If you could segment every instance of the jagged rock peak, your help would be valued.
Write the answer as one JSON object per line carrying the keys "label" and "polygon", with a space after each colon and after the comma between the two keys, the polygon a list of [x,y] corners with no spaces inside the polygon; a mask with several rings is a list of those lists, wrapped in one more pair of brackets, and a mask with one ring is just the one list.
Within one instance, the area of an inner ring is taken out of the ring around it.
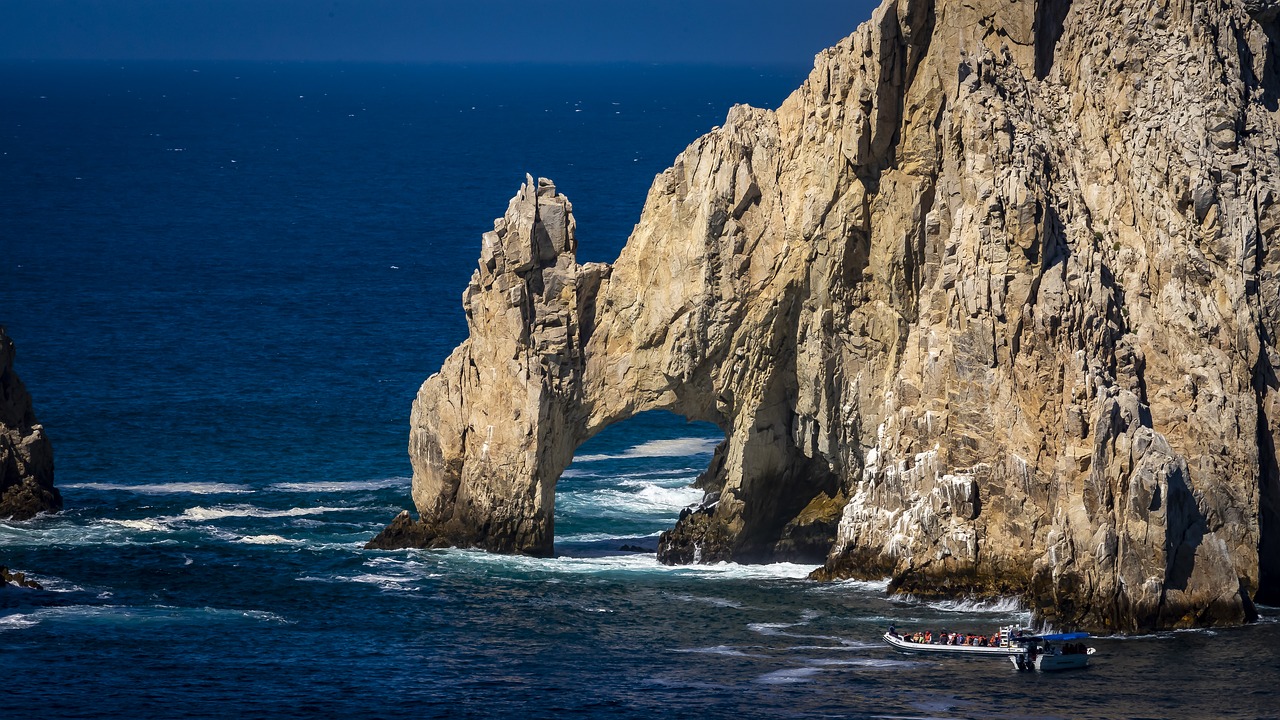
{"label": "jagged rock peak", "polygon": [[1117,631],[1245,622],[1256,600],[1280,600],[1280,380],[1280,233],[1280,143],[1274,3],[1237,0],[899,0],[885,3],[852,35],[817,56],[810,78],[775,111],[735,106],[723,126],[696,140],[652,184],[639,223],[613,265],[576,265],[569,228],[558,246],[554,206],[572,228],[569,202],[529,181],[490,236],[465,298],[471,335],[419,391],[412,417],[413,497],[424,523],[415,544],[463,544],[510,552],[550,553],[555,481],[579,444],[609,424],[656,407],[717,424],[727,437],[700,483],[709,495],[659,543],[664,562],[803,559],[823,561],[820,577],[891,577],[894,590],[925,595],[1018,595],[1054,624]]}
{"label": "jagged rock peak", "polygon": [[15,348],[4,327],[0,325],[0,519],[27,520],[41,512],[62,510],[62,501],[59,491],[53,486],[54,470],[51,444],[34,414],[31,397],[13,369]]}

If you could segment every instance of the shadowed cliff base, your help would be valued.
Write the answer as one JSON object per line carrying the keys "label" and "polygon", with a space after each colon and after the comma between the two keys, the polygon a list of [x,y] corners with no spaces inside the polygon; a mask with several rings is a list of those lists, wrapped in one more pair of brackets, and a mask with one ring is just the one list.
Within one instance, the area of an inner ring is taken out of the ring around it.
{"label": "shadowed cliff base", "polygon": [[1274,99],[1274,2],[886,1],[858,31],[817,57],[809,79],[775,111],[738,106],[653,181],[639,222],[616,263],[577,265],[573,208],[548,180],[528,180],[483,242],[480,263],[463,297],[471,335],[420,388],[411,419],[412,496],[421,518],[407,544],[464,544],[503,552],[552,553],[554,485],[580,444],[608,425],[658,407],[723,428],[727,440],[698,484],[708,496],[660,540],[664,563],[826,558],[817,578],[892,578],[893,590],[918,594],[1017,595],[1057,626],[1122,631],[1246,622],[1275,588],[1276,480],[1277,384],[1257,369],[1276,367],[1280,305],[1280,147]]}
{"label": "shadowed cliff base", "polygon": [[14,371],[15,348],[4,327],[0,325],[0,519],[27,520],[42,512],[62,510],[62,497],[53,484],[53,458],[51,445],[34,413],[31,398],[22,382]]}

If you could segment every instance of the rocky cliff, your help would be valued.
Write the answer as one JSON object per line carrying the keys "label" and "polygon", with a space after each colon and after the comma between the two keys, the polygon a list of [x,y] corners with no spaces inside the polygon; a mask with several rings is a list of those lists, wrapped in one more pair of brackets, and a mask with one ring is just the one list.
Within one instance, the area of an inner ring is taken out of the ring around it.
{"label": "rocky cliff", "polygon": [[1252,618],[1254,600],[1280,598],[1280,388],[1276,332],[1280,327],[1280,209],[1276,0],[889,0],[849,38],[819,55],[808,79],[776,112],[739,106],[655,179],[634,232],[615,264],[578,266],[572,208],[547,180],[526,184],[484,240],[480,264],[464,296],[471,335],[423,385],[413,406],[410,446],[418,521],[402,515],[373,545],[464,545],[537,554],[552,552],[554,485],[578,445],[610,423],[656,407],[720,425],[727,436],[703,481],[708,498],[662,537],[659,554],[666,562],[798,559],[823,561],[820,578],[892,576],[894,590],[922,594],[1019,595],[1057,625],[1112,630],[1236,623]]}
{"label": "rocky cliff", "polygon": [[31,398],[23,384],[13,370],[15,351],[13,342],[7,335],[4,327],[0,325],[0,519],[27,520],[40,512],[61,510],[62,504],[61,496],[53,484],[53,459],[51,445],[33,412]]}

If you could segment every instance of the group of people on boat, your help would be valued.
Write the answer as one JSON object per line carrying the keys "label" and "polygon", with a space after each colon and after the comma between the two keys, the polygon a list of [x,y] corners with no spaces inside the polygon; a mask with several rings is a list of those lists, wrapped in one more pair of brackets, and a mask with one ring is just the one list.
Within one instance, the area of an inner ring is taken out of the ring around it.
{"label": "group of people on boat", "polygon": [[1065,643],[1060,646],[1060,654],[1064,655],[1087,654],[1089,650],[1087,646],[1083,643]]}
{"label": "group of people on boat", "polygon": [[998,631],[991,636],[965,633],[941,631],[935,635],[931,630],[913,632],[904,636],[897,633],[895,627],[890,626],[889,633],[908,642],[923,644],[932,644],[958,646],[963,645],[979,647],[1000,647],[1000,635]]}

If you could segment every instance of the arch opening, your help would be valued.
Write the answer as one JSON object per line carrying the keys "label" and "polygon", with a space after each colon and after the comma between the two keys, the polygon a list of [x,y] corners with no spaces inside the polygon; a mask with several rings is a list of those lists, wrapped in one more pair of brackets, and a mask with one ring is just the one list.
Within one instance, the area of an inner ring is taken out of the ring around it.
{"label": "arch opening", "polygon": [[711,422],[689,420],[667,410],[650,410],[610,424],[576,449],[573,460],[556,483],[554,506],[554,553],[574,557],[592,557],[630,553],[655,553],[660,533],[672,528],[685,508],[700,504],[705,493],[700,481],[709,469],[717,448],[725,441],[725,432]]}

